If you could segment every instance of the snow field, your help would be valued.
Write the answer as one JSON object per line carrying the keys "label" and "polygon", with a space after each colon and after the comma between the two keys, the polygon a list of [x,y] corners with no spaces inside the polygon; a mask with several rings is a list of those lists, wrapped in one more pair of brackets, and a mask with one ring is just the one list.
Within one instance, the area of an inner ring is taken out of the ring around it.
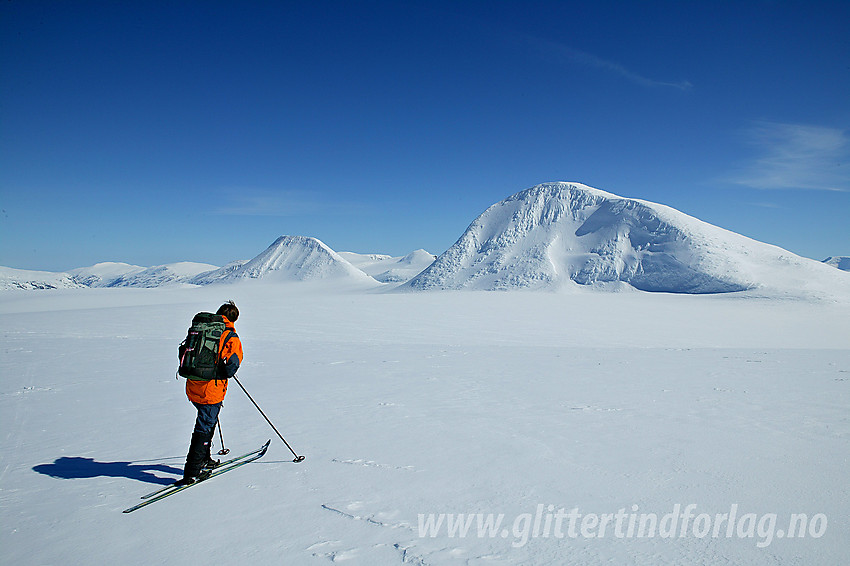
{"label": "snow field", "polygon": [[[849,307],[840,304],[726,296],[683,296],[639,293],[380,293],[296,285],[240,285],[175,289],[99,289],[0,294],[4,341],[0,372],[0,562],[12,564],[164,563],[347,564],[718,564],[841,563],[850,548],[848,469]],[[180,474],[195,414],[174,374],[177,347],[193,315],[233,298],[243,312],[236,326],[246,349],[240,379],[305,462],[297,464],[234,382],[221,416],[225,440],[233,455],[274,439],[264,459],[127,516],[120,514],[143,494]],[[825,514],[829,526],[821,538],[778,538],[759,548],[760,537],[614,537],[594,537],[514,536],[515,518],[549,506],[603,515],[623,509],[661,515],[693,503],[712,517],[738,505],[741,513],[776,514],[778,530],[792,513]],[[419,514],[504,514],[504,526],[494,537],[448,536],[445,525],[435,537],[419,535]]]}

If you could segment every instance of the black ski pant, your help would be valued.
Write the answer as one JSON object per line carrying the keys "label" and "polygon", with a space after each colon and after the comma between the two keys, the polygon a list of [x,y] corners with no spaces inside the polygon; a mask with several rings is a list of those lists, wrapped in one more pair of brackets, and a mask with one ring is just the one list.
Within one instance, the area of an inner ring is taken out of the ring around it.
{"label": "black ski pant", "polygon": [[197,477],[203,467],[205,461],[210,459],[210,452],[211,444],[222,403],[207,405],[194,403],[198,413],[184,469],[184,478]]}

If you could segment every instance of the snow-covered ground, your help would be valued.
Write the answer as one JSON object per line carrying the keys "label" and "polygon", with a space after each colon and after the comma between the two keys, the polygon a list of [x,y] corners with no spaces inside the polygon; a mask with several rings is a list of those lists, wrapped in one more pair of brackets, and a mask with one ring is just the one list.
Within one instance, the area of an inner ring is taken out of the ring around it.
{"label": "snow-covered ground", "polygon": [[[567,293],[387,292],[384,289],[258,282],[191,288],[64,290],[0,293],[4,355],[0,358],[0,562],[4,564],[842,564],[850,551],[850,305],[727,295],[701,296],[581,290]],[[195,413],[174,376],[177,346],[193,314],[234,298],[242,312],[237,328],[246,348],[240,379],[296,450],[308,458],[299,465],[234,383],[220,418],[232,455],[274,440],[263,459],[131,514],[120,513],[141,495],[180,476]],[[504,516],[491,534],[478,531],[476,515],[465,535],[442,513]],[[804,537],[787,538],[792,514]]]}

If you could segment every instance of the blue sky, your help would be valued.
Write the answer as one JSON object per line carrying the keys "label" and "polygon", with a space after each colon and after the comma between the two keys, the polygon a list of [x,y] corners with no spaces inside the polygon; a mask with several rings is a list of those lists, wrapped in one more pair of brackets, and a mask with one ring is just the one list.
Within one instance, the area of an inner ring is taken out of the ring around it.
{"label": "blue sky", "polygon": [[420,247],[441,254],[487,206],[542,181],[578,181],[619,195],[663,203],[715,224],[816,259],[850,253],[850,2],[474,2],[178,2],[11,1],[0,3],[0,266],[57,271],[104,261],[122,261],[146,266],[186,260],[218,264],[253,257],[281,234],[316,236],[336,250],[403,254]]}

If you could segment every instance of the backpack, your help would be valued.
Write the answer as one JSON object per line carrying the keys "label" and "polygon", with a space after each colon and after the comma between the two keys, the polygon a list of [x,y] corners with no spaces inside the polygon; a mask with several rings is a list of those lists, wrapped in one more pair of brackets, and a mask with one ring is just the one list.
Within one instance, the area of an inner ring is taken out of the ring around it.
{"label": "backpack", "polygon": [[[202,311],[194,316],[186,338],[178,347],[179,365],[177,373],[181,376],[191,380],[206,381],[218,379],[218,368],[220,353],[221,336],[227,330],[222,316]],[[225,340],[229,340],[229,335]]]}

